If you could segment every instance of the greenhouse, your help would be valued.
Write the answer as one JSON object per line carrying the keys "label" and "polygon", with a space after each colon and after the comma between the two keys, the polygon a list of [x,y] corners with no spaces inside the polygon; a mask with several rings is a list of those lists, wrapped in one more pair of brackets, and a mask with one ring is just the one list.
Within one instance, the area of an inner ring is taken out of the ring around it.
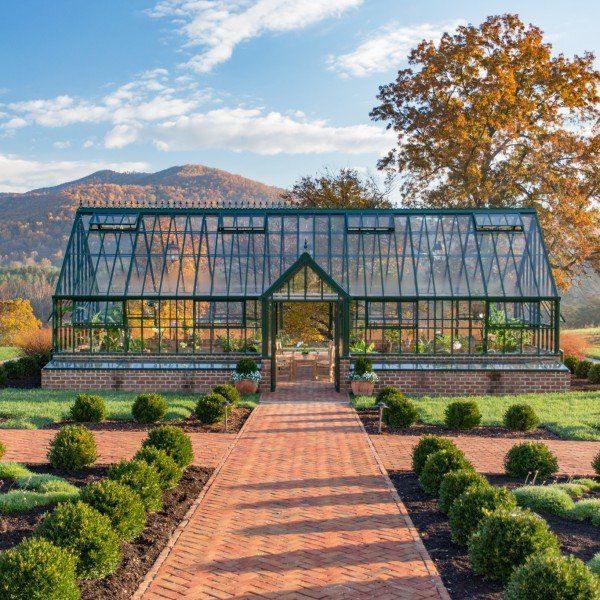
{"label": "greenhouse", "polygon": [[310,377],[318,378],[318,363],[323,363],[324,377],[340,390],[356,356],[366,353],[381,373],[431,371],[523,371],[564,374],[559,359],[560,302],[535,210],[315,210],[286,208],[108,208],[80,207],[77,211],[53,301],[54,358],[48,371],[115,371],[140,373],[168,369],[189,372],[227,370],[242,354],[255,356],[272,390],[285,377],[292,353],[301,352],[307,362],[316,353]]}

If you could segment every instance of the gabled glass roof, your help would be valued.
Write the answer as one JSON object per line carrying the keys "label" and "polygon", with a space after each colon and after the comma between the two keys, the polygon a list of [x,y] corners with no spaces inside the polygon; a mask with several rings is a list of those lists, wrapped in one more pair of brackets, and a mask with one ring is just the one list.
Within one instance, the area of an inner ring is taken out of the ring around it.
{"label": "gabled glass roof", "polygon": [[306,252],[334,283],[351,297],[414,298],[456,297],[555,298],[557,294],[536,214],[533,210],[447,211],[423,210],[397,210],[361,211],[278,209],[78,209],[56,292],[57,296],[138,297],[260,297]]}

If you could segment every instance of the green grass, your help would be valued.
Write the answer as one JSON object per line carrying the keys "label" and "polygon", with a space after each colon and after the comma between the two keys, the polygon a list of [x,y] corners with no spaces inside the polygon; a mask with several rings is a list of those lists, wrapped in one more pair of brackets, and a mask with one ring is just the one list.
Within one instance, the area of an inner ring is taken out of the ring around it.
{"label": "green grass", "polygon": [[18,357],[21,355],[21,351],[19,348],[10,346],[0,346],[0,362],[13,359]]}
{"label": "green grass", "polygon": [[[447,397],[429,397],[413,398],[422,422],[428,424],[443,425],[445,409],[449,402],[461,400],[476,400],[482,415],[482,425],[501,426],[504,414],[510,405],[518,403],[529,403],[539,416],[542,426],[564,439],[600,441],[600,390],[591,392],[576,392],[537,394],[528,394],[503,396]],[[351,400],[353,406],[358,410],[373,407],[375,403],[375,398],[362,396]]]}

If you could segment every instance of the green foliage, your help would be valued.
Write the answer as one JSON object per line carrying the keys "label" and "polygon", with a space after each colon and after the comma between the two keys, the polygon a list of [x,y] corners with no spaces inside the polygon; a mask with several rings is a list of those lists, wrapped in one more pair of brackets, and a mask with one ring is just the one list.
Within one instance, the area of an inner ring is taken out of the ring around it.
{"label": "green foliage", "polygon": [[588,568],[597,576],[600,577],[600,552],[594,555],[587,564]]}
{"label": "green foliage", "polygon": [[418,417],[418,411],[412,402],[402,394],[397,393],[397,396],[388,395],[385,401],[387,406],[383,412],[383,420],[389,427],[396,428],[404,428],[409,427],[417,421]]}
{"label": "green foliage", "polygon": [[441,511],[447,514],[455,500],[460,496],[470,487],[474,485],[484,485],[488,482],[485,477],[470,469],[463,469],[449,472],[443,477],[439,492],[439,507]]}
{"label": "green foliage", "polygon": [[142,448],[135,456],[135,459],[144,461],[155,469],[159,477],[160,485],[163,490],[169,489],[177,485],[183,474],[182,468],[176,463],[174,459],[163,450],[150,446]]}
{"label": "green foliage", "polygon": [[241,397],[237,389],[233,385],[227,384],[218,384],[213,387],[212,392],[218,394],[222,396],[233,405],[237,405],[240,401]]}
{"label": "green foliage", "polygon": [[419,481],[423,489],[428,493],[437,496],[444,476],[451,471],[469,469],[473,468],[471,464],[460,450],[456,449],[446,449],[434,453],[428,456],[420,476]]}
{"label": "green foliage", "polygon": [[592,467],[597,475],[600,476],[600,452],[598,452],[595,456],[592,462]]}
{"label": "green foliage", "polygon": [[0,597],[9,600],[79,600],[80,594],[76,579],[76,558],[69,552],[52,544],[47,540],[35,537],[30,537],[23,540],[19,545],[0,553]]}
{"label": "green foliage", "polygon": [[477,528],[484,516],[498,509],[503,508],[510,510],[516,508],[516,501],[514,497],[507,489],[502,487],[498,488],[488,484],[472,486],[457,498],[456,498],[449,511],[449,523],[453,541],[462,545],[466,545],[470,537]]}
{"label": "green foliage", "polygon": [[78,578],[86,579],[103,577],[114,572],[117,568],[121,559],[119,538],[112,528],[109,518],[99,512],[83,502],[79,501],[59,504],[41,523],[36,530],[35,535],[39,536],[64,549],[71,551],[77,558],[76,572]]}
{"label": "green foliage", "polygon": [[13,462],[0,462],[0,479],[17,479],[21,477],[26,477],[32,474],[32,472],[24,466],[19,463]]}
{"label": "green foliage", "polygon": [[217,393],[213,392],[200,397],[195,408],[195,414],[199,421],[204,424],[213,424],[223,419],[225,412],[225,408],[223,404],[225,398]]}
{"label": "green foliage", "polygon": [[569,369],[572,374],[574,374],[576,370],[579,360],[576,356],[570,355],[569,356],[565,356],[563,361],[565,366]]}
{"label": "green foliage", "polygon": [[398,389],[392,386],[383,386],[378,392],[375,399],[377,404],[381,402],[387,403],[388,398],[406,397]]}
{"label": "green foliage", "polygon": [[600,488],[600,482],[590,478],[577,478],[572,480],[571,484],[581,485],[585,487],[589,491],[594,491]]}
{"label": "green foliage", "polygon": [[372,361],[363,356],[356,358],[354,366],[354,373],[359,376],[368,373],[372,372]]}
{"label": "green foliage", "polygon": [[527,404],[514,404],[507,409],[503,420],[504,426],[513,431],[529,431],[535,429],[539,424],[539,419],[531,406]]}
{"label": "green foliage", "polygon": [[0,459],[2,459],[6,452],[6,448],[4,444],[1,441],[0,444]]}
{"label": "green foliage", "polygon": [[109,479],[103,479],[88,485],[82,489],[80,497],[81,501],[87,504],[109,519],[114,530],[121,539],[127,541],[134,539],[143,531],[146,521],[146,515],[144,505],[139,496],[130,487]]}
{"label": "green foliage", "polygon": [[132,413],[133,417],[137,422],[146,424],[150,423],[154,423],[164,418],[167,412],[167,403],[163,396],[159,394],[140,394],[137,397],[132,407]]}
{"label": "green foliage", "polygon": [[600,498],[591,498],[578,501],[568,513],[568,517],[578,521],[589,521],[596,526],[600,526]]}
{"label": "green foliage", "polygon": [[595,577],[582,561],[572,556],[562,556],[557,553],[550,552],[534,556],[522,565],[515,569],[510,578],[504,596],[504,600],[598,600],[600,596],[600,579]]}
{"label": "green foliage", "polygon": [[445,414],[445,426],[452,429],[470,429],[479,425],[481,421],[482,416],[476,402],[472,401],[457,401],[449,404],[446,409]]}
{"label": "green foliage", "polygon": [[505,470],[508,475],[516,477],[525,477],[537,474],[539,478],[544,478],[550,476],[558,471],[558,464],[556,456],[552,453],[546,445],[541,442],[523,442],[512,447],[507,454],[504,461]]}
{"label": "green foliage", "polygon": [[258,367],[256,361],[250,358],[242,358],[237,362],[236,367],[236,373],[247,374],[253,373],[258,371]]}
{"label": "green foliage", "polygon": [[105,403],[102,397],[96,395],[80,394],[76,398],[75,402],[70,409],[70,415],[73,420],[77,422],[101,422],[105,420],[107,412]]}
{"label": "green foliage", "polygon": [[78,489],[74,486],[70,486],[73,489],[66,489],[70,484],[66,484],[64,490],[51,490],[39,491],[14,489],[0,495],[0,514],[14,514],[28,512],[35,508],[46,506],[51,506],[59,503],[73,500],[77,498],[79,494]]}
{"label": "green foliage", "polygon": [[565,483],[554,484],[548,487],[554,487],[560,489],[564,491],[572,498],[580,498],[591,489],[588,486],[583,484],[572,482],[567,482]]}
{"label": "green foliage", "polygon": [[52,442],[46,457],[55,468],[72,469],[76,469],[93,464],[97,457],[96,443],[92,432],[80,425],[72,425],[61,428]]}
{"label": "green foliage", "polygon": [[143,447],[152,446],[156,448],[164,450],[167,454],[171,456],[180,467],[185,468],[193,461],[193,454],[192,445],[190,439],[181,428],[166,425],[152,429],[149,433],[148,437],[142,444]]}
{"label": "green foliage", "polygon": [[108,478],[132,489],[140,498],[144,507],[147,512],[154,512],[160,509],[162,505],[162,489],[160,483],[160,479],[157,470],[142,460],[135,460],[127,461],[123,460],[110,468],[108,472]]}
{"label": "green foliage", "polygon": [[371,354],[375,352],[375,344],[371,343],[367,345],[366,341],[363,339],[352,341],[349,347],[350,354]]}
{"label": "green foliage", "polygon": [[488,578],[507,582],[514,568],[524,563],[528,558],[546,552],[558,552],[559,546],[558,539],[550,530],[545,520],[530,511],[499,509],[483,517],[477,529],[469,539],[469,556],[472,567],[475,572]]}
{"label": "green foliage", "polygon": [[412,469],[417,476],[420,476],[426,461],[430,454],[432,454],[441,450],[458,450],[457,446],[449,439],[433,435],[426,435],[421,437],[419,441],[412,451]]}
{"label": "green foliage", "polygon": [[600,363],[594,363],[590,368],[588,372],[588,379],[591,383],[596,384],[600,384]]}
{"label": "green foliage", "polygon": [[0,388],[1,388],[5,387],[8,380],[7,374],[5,369],[3,365],[1,363],[0,366]]}
{"label": "green foliage", "polygon": [[519,487],[513,491],[518,505],[535,511],[558,515],[563,515],[574,507],[574,503],[570,495],[564,490],[556,486],[530,486]]}
{"label": "green foliage", "polygon": [[576,378],[587,379],[589,371],[592,366],[592,362],[588,360],[581,360],[577,365],[575,370],[575,374]]}

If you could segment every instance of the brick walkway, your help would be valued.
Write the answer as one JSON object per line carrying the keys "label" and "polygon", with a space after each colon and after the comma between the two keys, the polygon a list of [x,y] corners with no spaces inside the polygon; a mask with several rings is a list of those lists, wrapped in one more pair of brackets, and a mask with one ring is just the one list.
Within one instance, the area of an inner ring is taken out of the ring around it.
{"label": "brick walkway", "polygon": [[346,394],[337,393],[333,383],[318,381],[299,381],[289,382],[286,381],[277,383],[277,389],[273,392],[261,393],[261,403],[282,402],[348,402],[348,398]]}
{"label": "brick walkway", "polygon": [[[22,430],[0,429],[0,439],[8,449],[3,459],[31,463],[38,463],[47,462],[46,455],[49,444],[56,434],[57,430]],[[121,459],[130,459],[139,449],[147,433],[140,431],[95,431],[94,435],[97,443],[99,456],[98,463],[103,464],[108,464],[116,462]],[[215,433],[191,433],[195,457],[194,465],[210,467],[216,467],[235,438],[235,434]]]}
{"label": "brick walkway", "polygon": [[[472,462],[478,471],[485,473],[504,473],[503,461],[506,454],[512,446],[525,440],[520,439],[490,438],[467,436],[450,437],[461,448]],[[594,474],[591,464],[594,456],[600,451],[600,442],[590,442],[555,440],[542,440],[558,457],[560,474],[585,476]],[[416,436],[392,435],[374,435],[370,438],[387,470],[411,470],[411,451],[420,438]]]}
{"label": "brick walkway", "polygon": [[215,477],[208,486],[165,559],[138,592],[145,600],[171,598],[235,598],[239,599],[322,598],[414,599],[449,598],[403,506],[382,469],[353,411],[342,403],[275,403],[258,406]]}

